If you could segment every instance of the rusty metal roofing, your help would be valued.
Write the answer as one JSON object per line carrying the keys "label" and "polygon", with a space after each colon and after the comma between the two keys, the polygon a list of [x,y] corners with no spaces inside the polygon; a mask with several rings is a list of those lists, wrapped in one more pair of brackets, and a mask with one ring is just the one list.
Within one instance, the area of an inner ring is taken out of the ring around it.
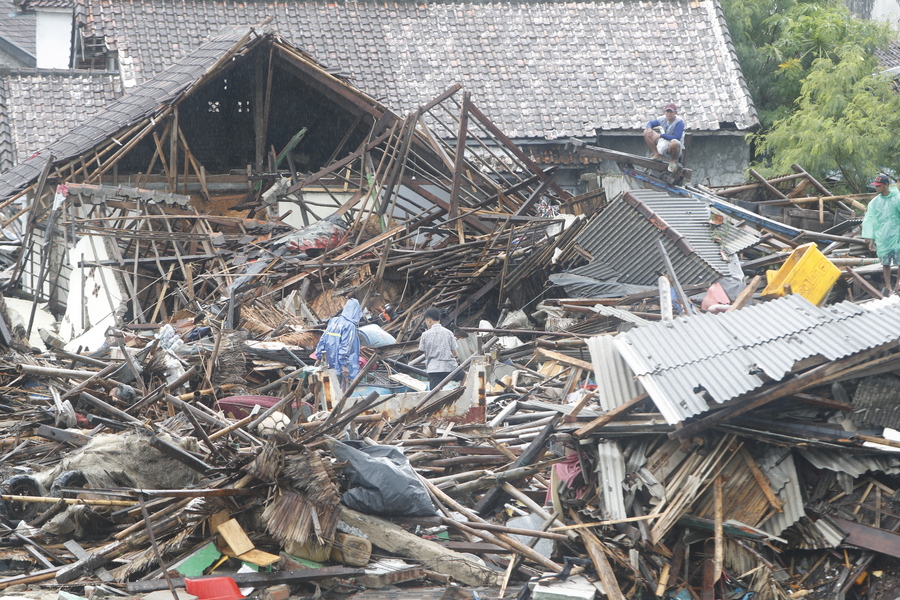
{"label": "rusty metal roofing", "polygon": [[828,360],[834,360],[900,339],[900,298],[893,297],[862,305],[846,302],[824,308],[816,307],[798,294],[722,314],[708,314],[679,318],[667,323],[654,323],[616,335],[615,345],[639,379],[668,423],[674,424],[708,410],[707,398],[714,402],[721,403],[761,387],[765,382],[781,380],[803,359],[819,355]]}

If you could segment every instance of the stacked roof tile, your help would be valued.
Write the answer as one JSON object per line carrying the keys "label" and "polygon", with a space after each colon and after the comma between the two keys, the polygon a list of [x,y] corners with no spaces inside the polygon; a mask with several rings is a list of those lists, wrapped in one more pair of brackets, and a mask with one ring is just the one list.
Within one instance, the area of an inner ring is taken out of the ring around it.
{"label": "stacked roof tile", "polygon": [[22,11],[45,8],[56,9],[71,9],[75,4],[75,0],[18,0],[17,3]]}
{"label": "stacked roof tile", "polygon": [[[3,108],[0,112],[0,170],[5,171],[44,148],[90,117],[96,115],[102,108],[121,95],[120,79],[114,74],[76,71],[15,70],[2,75],[2,96]],[[4,124],[9,130],[9,139],[3,135]]]}
{"label": "stacked roof tile", "polygon": [[295,45],[311,52],[318,60],[351,74],[359,87],[405,111],[415,109],[456,82],[476,91],[480,107],[511,137],[553,139],[572,136],[592,136],[598,127],[608,130],[638,130],[669,101],[677,102],[691,130],[747,129],[759,122],[716,1],[667,0],[652,2],[588,2],[418,3],[228,2],[209,0],[84,0],[77,12],[84,37],[102,37],[121,57],[133,59],[136,81],[145,81],[201,45],[224,26],[254,23],[267,16],[275,16],[273,26]]}

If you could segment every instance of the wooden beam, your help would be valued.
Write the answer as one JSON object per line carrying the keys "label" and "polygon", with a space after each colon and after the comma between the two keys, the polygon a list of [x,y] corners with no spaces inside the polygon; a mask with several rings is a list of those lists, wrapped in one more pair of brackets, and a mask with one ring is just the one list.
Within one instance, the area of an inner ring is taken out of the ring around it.
{"label": "wooden beam", "polygon": [[738,295],[732,304],[726,311],[727,313],[741,309],[749,303],[753,295],[757,290],[762,280],[761,276],[758,275],[753,277],[746,287]]}
{"label": "wooden beam", "polygon": [[648,393],[644,393],[635,397],[623,404],[598,417],[574,432],[574,437],[581,438],[587,436],[606,424],[619,417],[628,413],[649,397]]}
{"label": "wooden beam", "polygon": [[[545,171],[531,159],[517,146],[479,110],[475,104],[470,104],[469,111],[472,116],[477,120],[531,170],[536,175],[546,182],[550,178]],[[569,200],[572,196],[553,182],[551,186],[561,199],[565,200]]]}
{"label": "wooden beam", "polygon": [[571,357],[568,356],[559,352],[552,351],[542,347],[537,347],[537,354],[564,364],[593,372],[593,364],[589,362]]}
{"label": "wooden beam", "polygon": [[471,93],[467,90],[463,93],[463,100],[460,115],[453,175],[449,205],[449,217],[454,218],[458,216],[459,212],[459,195],[462,183],[462,173],[465,166],[465,153],[468,128],[468,119]]}

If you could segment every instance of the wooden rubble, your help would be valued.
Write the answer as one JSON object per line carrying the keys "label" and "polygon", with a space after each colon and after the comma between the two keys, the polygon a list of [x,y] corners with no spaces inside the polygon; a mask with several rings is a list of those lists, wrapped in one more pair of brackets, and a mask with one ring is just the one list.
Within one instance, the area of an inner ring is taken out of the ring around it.
{"label": "wooden rubble", "polygon": [[[530,579],[565,570],[584,575],[608,598],[690,597],[712,600],[743,589],[759,598],[851,598],[889,591],[900,553],[899,481],[887,470],[844,477],[796,460],[805,513],[797,524],[775,536],[761,530],[787,507],[762,463],[768,452],[821,446],[880,459],[900,444],[879,434],[826,427],[830,415],[854,409],[845,389],[900,367],[896,345],[869,349],[837,361],[804,361],[788,376],[679,426],[668,426],[645,393],[606,411],[588,388],[595,374],[585,339],[622,331],[623,321],[591,311],[594,305],[614,306],[646,319],[660,319],[660,300],[652,294],[602,299],[553,297],[545,287],[547,275],[588,261],[575,239],[587,218],[551,234],[549,204],[567,215],[594,216],[606,203],[602,191],[572,198],[499,131],[468,96],[455,87],[404,119],[386,117],[381,131],[316,173],[300,173],[291,165],[290,147],[270,152],[269,170],[242,177],[248,189],[215,215],[211,176],[191,156],[174,108],[88,156],[47,169],[36,185],[14,283],[30,285],[38,301],[61,302],[59,252],[77,236],[89,236],[109,250],[109,258],[81,261],[79,269],[109,268],[128,295],[117,326],[105,333],[116,353],[93,357],[65,350],[49,335],[50,351],[34,354],[26,341],[34,322],[11,327],[0,310],[3,357],[0,367],[0,474],[5,481],[26,470],[46,470],[106,432],[141,432],[150,447],[178,463],[199,481],[179,489],[65,487],[45,496],[22,487],[0,490],[0,565],[0,589],[34,584],[86,593],[87,586],[133,594],[185,585],[176,565],[213,543],[223,558],[215,573],[231,573],[243,561],[274,570],[232,575],[242,586],[290,585],[298,595],[345,596],[370,586],[446,587],[445,597],[456,597],[457,584],[489,589],[479,597],[512,597]],[[478,381],[474,388],[485,413],[469,421],[447,410],[464,392],[431,391],[403,415],[388,414],[393,395],[348,396],[367,379],[423,375],[415,360],[423,310],[437,305],[473,348],[469,365],[486,363],[515,375]],[[437,509],[434,517],[377,517],[338,505],[348,483],[330,443],[351,438],[402,449]],[[308,377],[311,353],[327,319],[338,312],[350,293],[376,316],[389,303],[397,308],[382,326],[397,343],[363,350],[368,365],[346,393],[327,398],[323,372]],[[296,233],[262,197],[264,189],[280,179],[307,223],[316,219],[304,191],[351,194],[331,207],[343,220],[341,239],[300,256],[282,243]],[[825,202],[844,210],[860,199],[833,195],[798,166],[794,175],[717,191],[723,197],[771,194],[750,200],[767,206],[819,204],[819,224],[825,224]],[[390,555],[406,562],[384,574],[364,566],[306,564],[286,552],[287,545],[320,544],[345,552],[338,521],[351,525],[372,544],[371,563]],[[146,190],[147,174],[130,185],[107,182],[117,160],[146,135],[157,147],[146,173],[162,163],[168,191]],[[271,396],[291,420],[286,430],[265,438],[257,428],[265,414],[237,415],[216,407],[215,401],[234,396]],[[182,339],[201,326],[211,329],[182,360],[186,372],[174,382],[164,379],[166,352],[154,335],[168,322]],[[745,269],[776,264],[809,236],[789,239],[769,231],[745,256]],[[568,327],[481,325],[481,318],[536,311],[540,302],[566,316]],[[93,519],[84,535],[53,536],[36,529],[69,506],[77,506]],[[857,299],[881,296],[870,282],[847,267],[848,294]],[[849,232],[829,237],[828,257],[845,248],[862,257],[864,245]],[[816,527],[821,520],[848,534],[830,546]],[[542,526],[509,525],[511,515],[537,516]],[[67,186],[63,209],[51,209],[57,189],[49,181]],[[624,486],[625,505],[611,507],[609,489]],[[66,401],[78,416],[74,427],[66,427]],[[551,554],[534,549],[538,539],[554,543]],[[815,415],[804,421],[781,416],[802,410]],[[186,194],[188,177],[200,183],[200,194]],[[499,338],[518,336],[521,345],[506,347]],[[193,438],[195,451],[171,442]],[[134,398],[121,397],[125,384],[134,390]],[[750,302],[752,288],[733,307]],[[21,519],[35,528],[15,529]]]}

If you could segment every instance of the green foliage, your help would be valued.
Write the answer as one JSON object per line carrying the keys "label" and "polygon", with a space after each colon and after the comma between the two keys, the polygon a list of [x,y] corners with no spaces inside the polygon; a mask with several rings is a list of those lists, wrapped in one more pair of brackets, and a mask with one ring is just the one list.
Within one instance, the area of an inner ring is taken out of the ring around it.
{"label": "green foliage", "polygon": [[894,167],[900,157],[894,133],[900,122],[900,104],[888,78],[877,74],[881,69],[873,55],[877,48],[886,47],[895,35],[887,24],[855,18],[839,0],[721,0],[738,57],[761,121],[761,131],[749,137],[757,146],[757,154],[764,162],[756,168],[767,173],[789,172],[791,164],[798,163],[817,177],[838,173],[855,190],[863,189],[878,167]]}
{"label": "green foliage", "polygon": [[815,59],[802,83],[795,110],[787,117],[777,121],[770,130],[756,137],[758,154],[766,156],[769,164],[761,170],[770,174],[789,172],[791,164],[798,163],[817,177],[838,173],[853,190],[860,192],[881,167],[897,165],[900,153],[896,132],[900,124],[900,98],[894,90],[890,79],[877,73],[872,56],[859,48],[847,47],[836,51],[835,57],[825,56]]}
{"label": "green foliage", "polygon": [[842,54],[855,47],[869,54],[876,48],[886,46],[893,35],[886,24],[854,18],[843,4],[836,0],[722,0],[722,6],[742,69],[759,114],[763,130],[789,114],[800,94],[803,81],[809,73],[815,60],[828,57],[837,62]]}

